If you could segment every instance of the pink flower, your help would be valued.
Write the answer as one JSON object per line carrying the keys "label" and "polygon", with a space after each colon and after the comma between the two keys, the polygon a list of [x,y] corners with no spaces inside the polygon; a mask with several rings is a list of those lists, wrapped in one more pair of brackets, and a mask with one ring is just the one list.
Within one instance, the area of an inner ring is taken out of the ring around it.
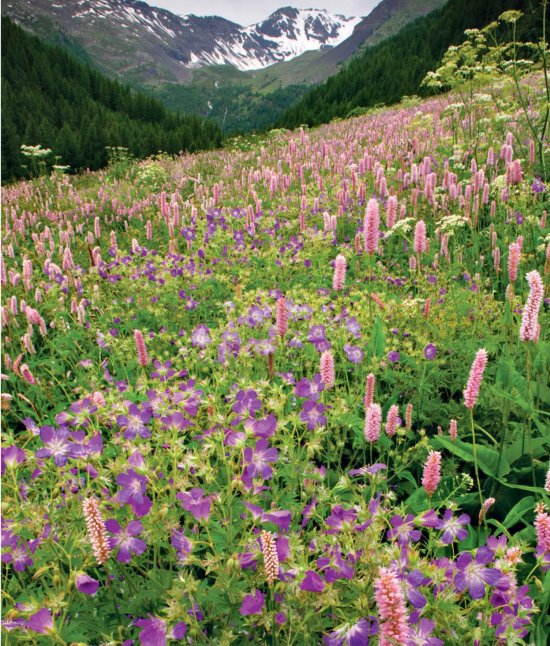
{"label": "pink flower", "polygon": [[412,424],[413,405],[412,403],[408,403],[406,408],[405,421],[405,426],[407,430],[411,430]]}
{"label": "pink flower", "polygon": [[480,510],[478,519],[479,523],[483,522],[487,512],[491,506],[495,503],[495,498],[491,497],[489,497],[484,501]]}
{"label": "pink flower", "polygon": [[467,408],[472,409],[476,404],[484,370],[486,366],[488,356],[486,350],[482,348],[477,353],[472,365],[468,381],[464,394],[465,404]]}
{"label": "pink flower", "polygon": [[544,289],[542,279],[538,271],[534,270],[526,274],[526,278],[529,283],[530,291],[527,301],[523,311],[520,332],[520,339],[523,341],[538,341],[540,330],[540,325],[538,321],[539,310],[543,299]]}
{"label": "pink flower", "polygon": [[93,498],[88,498],[82,501],[82,507],[93,552],[99,564],[104,564],[109,557],[110,551],[105,525],[99,507],[97,500]]}
{"label": "pink flower", "polygon": [[386,426],[385,430],[388,437],[392,437],[396,433],[397,427],[399,423],[399,413],[398,406],[394,404],[389,408],[387,415]]}
{"label": "pink flower", "polygon": [[327,350],[322,353],[320,360],[320,365],[321,381],[325,384],[327,389],[333,388],[335,382],[334,361],[332,353],[330,350]]}
{"label": "pink flower", "polygon": [[137,355],[139,364],[144,367],[149,363],[149,359],[146,346],[143,335],[140,330],[134,329],[134,335],[136,346]]}
{"label": "pink flower", "polygon": [[455,419],[451,419],[450,424],[449,431],[449,435],[452,442],[456,441],[458,431],[457,424],[457,420]]}
{"label": "pink flower", "polygon": [[550,465],[549,467],[546,476],[544,488],[546,492],[550,493]]}
{"label": "pink flower", "polygon": [[378,248],[379,236],[379,206],[377,200],[371,197],[367,205],[363,226],[364,249],[367,253],[371,254],[376,252]]}
{"label": "pink flower", "polygon": [[395,573],[388,568],[381,567],[374,585],[375,589],[375,597],[381,621],[380,630],[380,646],[407,645],[410,631],[408,621],[408,616],[405,604],[403,590]]}
{"label": "pink flower", "polygon": [[510,282],[514,283],[517,278],[518,269],[520,260],[521,252],[521,247],[518,242],[514,242],[509,245],[508,266],[508,273]]}
{"label": "pink flower", "polygon": [[537,547],[544,552],[550,552],[550,517],[546,511],[543,504],[539,504],[537,507],[537,511],[534,524],[537,535]]}
{"label": "pink flower", "polygon": [[374,395],[375,383],[376,379],[374,373],[369,373],[366,380],[365,393],[364,402],[365,412],[372,403],[373,403],[374,399]]}
{"label": "pink flower", "polygon": [[365,437],[368,442],[376,442],[380,436],[381,430],[381,426],[382,414],[380,405],[374,403],[369,405],[366,411],[365,424]]}
{"label": "pink flower", "polygon": [[422,484],[428,496],[431,496],[436,490],[441,478],[441,453],[437,451],[430,451],[424,467],[422,479]]}
{"label": "pink flower", "polygon": [[277,333],[281,338],[285,336],[288,328],[288,318],[285,298],[282,297],[277,300],[276,307],[276,327]]}
{"label": "pink flower", "polygon": [[415,227],[414,238],[414,243],[413,247],[416,254],[420,254],[426,251],[426,226],[425,221],[421,220],[416,223]]}
{"label": "pink flower", "polygon": [[340,253],[336,258],[334,264],[333,289],[336,290],[342,290],[345,284],[346,270],[346,258]]}

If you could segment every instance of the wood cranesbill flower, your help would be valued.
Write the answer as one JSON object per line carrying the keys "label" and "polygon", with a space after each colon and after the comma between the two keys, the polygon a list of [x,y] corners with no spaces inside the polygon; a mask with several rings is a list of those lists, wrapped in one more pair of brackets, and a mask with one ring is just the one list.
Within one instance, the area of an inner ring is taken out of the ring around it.
{"label": "wood cranesbill flower", "polygon": [[454,581],[455,588],[459,592],[463,592],[467,589],[473,599],[481,599],[485,593],[486,585],[492,586],[497,584],[502,576],[501,572],[497,569],[485,567],[493,560],[493,551],[486,546],[482,546],[476,551],[475,560],[470,552],[464,552],[460,554],[456,560],[456,567],[457,569]]}
{"label": "wood cranesbill flower", "polygon": [[201,488],[194,488],[187,492],[180,492],[176,493],[176,498],[181,501],[182,507],[187,511],[192,514],[195,519],[199,521],[203,520],[208,521],[211,511],[211,496],[205,496],[205,491]]}
{"label": "wood cranesbill flower", "polygon": [[265,595],[260,591],[256,589],[253,594],[246,595],[241,604],[240,611],[241,616],[246,616],[250,615],[259,614],[263,611],[265,604]]}
{"label": "wood cranesbill flower", "polygon": [[121,488],[116,495],[116,500],[124,504],[129,504],[134,512],[138,517],[142,517],[148,514],[152,506],[152,502],[146,494],[146,490],[148,479],[146,476],[139,474],[131,468],[128,471],[118,474],[116,478],[116,482]]}
{"label": "wood cranesbill flower", "polygon": [[136,538],[143,530],[143,526],[141,522],[137,520],[132,521],[124,528],[114,519],[108,519],[105,523],[105,527],[111,535],[109,541],[111,550],[115,550],[118,546],[117,561],[124,563],[130,563],[133,554],[140,555],[146,550],[146,544],[143,540]]}

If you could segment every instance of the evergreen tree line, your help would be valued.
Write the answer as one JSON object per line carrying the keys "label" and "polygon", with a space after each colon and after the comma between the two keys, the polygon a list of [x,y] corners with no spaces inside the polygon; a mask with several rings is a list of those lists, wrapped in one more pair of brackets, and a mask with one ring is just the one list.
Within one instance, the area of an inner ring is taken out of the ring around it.
{"label": "evergreen tree line", "polygon": [[181,151],[194,151],[218,147],[222,140],[222,132],[216,124],[196,116],[171,113],[160,101],[107,78],[87,65],[75,60],[71,55],[59,48],[46,45],[14,24],[9,18],[2,17],[2,158],[1,163],[2,183],[26,177],[28,172],[24,167],[29,161],[21,153],[21,145],[41,145],[52,150],[50,162],[69,166],[72,170],[101,168],[108,161],[107,146],[124,146],[132,155],[142,158],[162,151],[173,155]]}
{"label": "evergreen tree line", "polygon": [[536,40],[541,34],[542,11],[540,1],[533,0],[450,0],[445,6],[407,25],[394,36],[370,48],[350,61],[341,71],[310,91],[276,121],[276,127],[294,128],[302,124],[312,126],[328,122],[337,117],[344,118],[357,108],[393,104],[410,95],[427,96],[434,91],[420,86],[428,71],[435,70],[450,44],[460,44],[464,39],[464,30],[472,28],[482,28],[498,18],[501,13],[510,9],[519,9],[525,14],[517,24],[518,30],[517,37],[523,40]]}

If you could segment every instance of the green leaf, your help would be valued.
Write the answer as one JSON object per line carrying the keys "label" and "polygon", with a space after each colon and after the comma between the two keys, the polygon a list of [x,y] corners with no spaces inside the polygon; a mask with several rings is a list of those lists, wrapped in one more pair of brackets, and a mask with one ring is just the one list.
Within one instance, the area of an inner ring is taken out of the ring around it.
{"label": "green leaf", "polygon": [[[499,456],[499,452],[482,445],[477,445],[477,460],[478,468],[485,474],[494,477],[501,477],[510,472],[510,466],[505,456]],[[453,443],[447,436],[436,436],[430,439],[430,445],[437,449],[444,449],[452,453],[467,462],[474,463],[474,453],[472,444],[456,439]]]}
{"label": "green leaf", "polygon": [[384,355],[385,345],[385,339],[383,331],[383,325],[381,319],[377,316],[373,324],[372,335],[368,347],[368,353],[370,357],[374,356],[381,359]]}
{"label": "green leaf", "polygon": [[535,505],[536,500],[534,496],[528,496],[521,499],[510,511],[507,515],[502,524],[508,529],[520,522],[526,513],[533,510]]}
{"label": "green leaf", "polygon": [[540,494],[544,494],[545,490],[541,487],[535,487],[527,485],[513,484],[499,478],[496,479],[503,485],[510,488],[522,490]]}

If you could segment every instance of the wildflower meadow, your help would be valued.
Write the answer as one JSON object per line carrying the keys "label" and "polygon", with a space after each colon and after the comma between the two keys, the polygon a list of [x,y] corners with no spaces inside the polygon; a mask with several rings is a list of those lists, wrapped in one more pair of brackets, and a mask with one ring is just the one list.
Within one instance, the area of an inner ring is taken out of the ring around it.
{"label": "wildflower meadow", "polygon": [[2,635],[4,644],[163,646],[169,644],[349,645],[548,644],[550,591],[550,364],[549,313],[550,239],[547,140],[533,134],[548,115],[547,83],[534,73],[517,84],[500,80],[464,95],[455,92],[422,101],[412,96],[398,105],[322,126],[233,139],[219,150],[136,162],[120,151],[106,170],[69,176],[62,168],[4,188],[2,200]]}

